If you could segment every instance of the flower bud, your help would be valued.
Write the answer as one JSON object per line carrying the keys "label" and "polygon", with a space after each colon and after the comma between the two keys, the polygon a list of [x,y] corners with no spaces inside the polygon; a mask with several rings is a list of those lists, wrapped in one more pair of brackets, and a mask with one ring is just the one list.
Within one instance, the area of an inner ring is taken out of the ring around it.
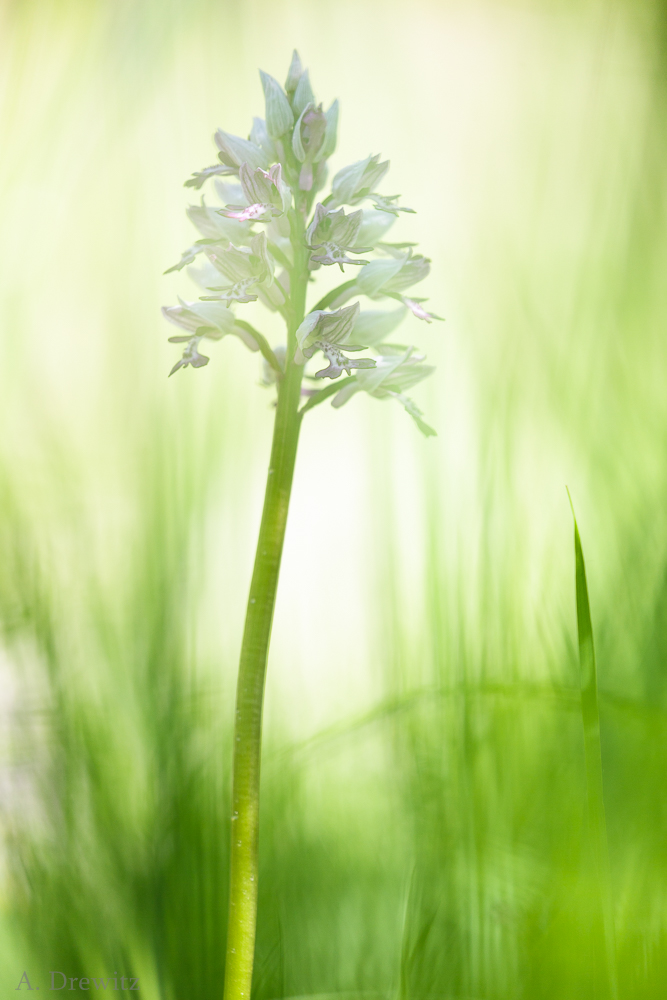
{"label": "flower bud", "polygon": [[222,162],[231,167],[240,167],[243,162],[247,162],[253,168],[257,167],[268,168],[269,162],[267,154],[255,143],[230,134],[218,128],[214,138],[219,151],[219,157]]}
{"label": "flower bud", "polygon": [[293,151],[298,160],[302,163],[306,162],[313,163],[323,145],[327,126],[327,119],[320,104],[316,109],[311,103],[303,109],[294,130],[293,143]]}
{"label": "flower bud", "polygon": [[260,70],[260,74],[265,96],[266,120],[267,131],[272,140],[278,139],[293,127],[294,121],[294,116],[286,95],[275,78]]}
{"label": "flower bud", "polygon": [[292,99],[292,104],[295,112],[299,117],[308,104],[315,105],[315,97],[310,84],[308,70],[305,70],[300,78]]}
{"label": "flower bud", "polygon": [[327,120],[321,105],[316,109],[312,104],[308,104],[304,109],[298,120],[293,133],[293,150],[296,157],[303,165],[299,179],[299,185],[302,190],[309,191],[313,188],[313,165],[318,159],[324,143],[327,126]]}
{"label": "flower bud", "polygon": [[300,79],[304,72],[300,58],[296,48],[293,52],[292,59],[285,84],[285,90],[288,96],[291,98],[296,89]]}

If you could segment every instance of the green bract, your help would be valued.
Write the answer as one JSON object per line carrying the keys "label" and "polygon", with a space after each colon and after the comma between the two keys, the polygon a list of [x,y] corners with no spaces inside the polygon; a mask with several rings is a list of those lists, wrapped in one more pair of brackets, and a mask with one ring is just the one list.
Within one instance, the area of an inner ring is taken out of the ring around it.
{"label": "green bract", "polygon": [[379,357],[373,371],[360,371],[353,382],[341,388],[331,404],[337,408],[343,405],[357,392],[364,391],[377,399],[394,399],[399,402],[414,420],[421,431],[427,436],[432,436],[437,433],[421,419],[422,413],[413,401],[404,395],[404,390],[420,382],[435,370],[432,366],[423,365],[423,356],[413,356],[413,348],[409,348],[401,355]]}
{"label": "green bract", "polygon": [[[375,153],[341,168],[333,175],[330,193],[315,197],[326,181],[329,160],[336,148],[339,107],[335,99],[326,112],[316,96],[308,73],[295,50],[283,87],[273,75],[260,71],[265,103],[265,118],[254,117],[248,139],[218,129],[214,136],[220,163],[196,172],[185,185],[198,188],[211,179],[222,205],[203,200],[186,211],[201,234],[169,271],[178,271],[200,260],[188,273],[205,289],[199,305],[183,304],[164,310],[167,317],[189,331],[181,366],[202,367],[208,361],[196,351],[199,340],[235,333],[253,350],[260,346],[271,377],[264,376],[263,384],[278,385],[286,363],[305,365],[319,352],[327,359],[327,366],[305,374],[306,379],[339,379],[345,372],[350,378],[335,397],[335,407],[360,390],[375,398],[398,398],[425,433],[433,433],[420,419],[415,405],[402,395],[408,379],[420,380],[432,372],[409,345],[389,342],[407,315],[429,323],[440,318],[426,309],[423,298],[407,297],[411,289],[430,274],[430,260],[414,251],[414,242],[383,242],[400,214],[414,211],[400,204],[398,195],[378,193],[390,164]],[[282,315],[289,327],[295,314],[294,290],[304,280],[308,289],[318,268],[354,266],[355,276],[324,296],[293,328],[294,346],[286,362],[283,345],[272,351],[261,334],[235,316],[233,309],[255,301]],[[361,311],[359,300],[365,298],[389,307]],[[307,410],[317,404],[312,390],[308,390]],[[364,350],[365,356],[348,357]]]}

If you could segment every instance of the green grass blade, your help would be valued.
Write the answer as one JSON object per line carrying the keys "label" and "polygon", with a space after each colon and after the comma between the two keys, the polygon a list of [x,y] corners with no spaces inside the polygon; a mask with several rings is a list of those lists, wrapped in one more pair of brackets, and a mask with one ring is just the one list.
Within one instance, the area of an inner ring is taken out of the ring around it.
{"label": "green grass blade", "polygon": [[603,918],[605,962],[609,995],[616,1000],[618,995],[613,912],[610,878],[608,842],[605,809],[596,661],[584,556],[580,535],[572,501],[568,489],[574,522],[574,530],[577,622],[580,671],[582,720],[583,724],[590,831]]}

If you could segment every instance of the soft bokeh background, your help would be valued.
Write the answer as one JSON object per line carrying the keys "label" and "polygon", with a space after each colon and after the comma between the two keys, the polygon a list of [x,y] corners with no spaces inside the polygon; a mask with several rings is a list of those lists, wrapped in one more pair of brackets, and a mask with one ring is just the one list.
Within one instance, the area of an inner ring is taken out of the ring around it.
{"label": "soft bokeh background", "polygon": [[[321,406],[304,426],[277,610],[267,692],[260,916],[255,1000],[310,994],[551,1000],[612,996],[601,933],[602,903],[591,859],[575,637],[572,527],[565,486],[571,489],[582,529],[598,649],[603,753],[619,995],[637,1000],[662,997],[667,976],[667,537],[665,236],[667,8],[662,0],[529,2],[226,0],[7,0],[0,3],[0,622],[0,818],[4,841],[0,879],[0,991],[15,990],[23,971],[44,990],[52,968],[71,976],[135,975],[146,998],[219,997],[223,974],[231,701],[273,417],[256,358],[232,338],[212,347],[210,366],[165,377],[177,354],[158,308],[191,291],[186,275],[161,276],[191,241],[184,178],[216,159],[210,136],[218,126],[244,136],[263,105],[258,66],[282,79],[297,45],[321,100],[341,99],[343,117],[333,169],[377,151],[393,160],[386,189],[417,209],[394,230],[434,259],[424,292],[447,323],[411,328],[439,372],[413,394],[440,436],[424,441],[399,408],[358,397],[340,412]],[[272,340],[280,333],[272,316],[263,327]]]}

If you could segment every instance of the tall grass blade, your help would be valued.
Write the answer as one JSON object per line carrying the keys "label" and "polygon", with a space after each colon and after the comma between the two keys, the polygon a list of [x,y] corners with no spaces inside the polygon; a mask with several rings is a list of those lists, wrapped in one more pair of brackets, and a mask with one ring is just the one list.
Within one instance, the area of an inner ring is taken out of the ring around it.
{"label": "tall grass blade", "polygon": [[584,557],[578,525],[571,497],[568,490],[574,522],[577,624],[581,690],[581,707],[584,737],[589,824],[603,920],[606,990],[614,1000],[618,997],[615,942],[606,818],[605,813],[599,706],[596,663],[593,633]]}

